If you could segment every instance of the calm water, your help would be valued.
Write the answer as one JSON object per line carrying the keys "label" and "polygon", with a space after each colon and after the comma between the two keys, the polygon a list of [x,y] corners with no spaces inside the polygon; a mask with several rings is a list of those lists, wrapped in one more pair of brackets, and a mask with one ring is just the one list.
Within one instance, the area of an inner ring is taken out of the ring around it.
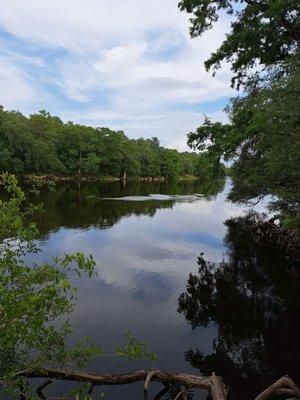
{"label": "calm water", "polygon": [[[100,373],[114,373],[131,371],[146,367],[158,367],[165,370],[199,374],[199,368],[204,373],[211,373],[211,369],[223,375],[238,394],[242,383],[245,393],[257,392],[253,386],[253,380],[258,379],[259,384],[266,384],[284,370],[294,377],[299,366],[299,350],[292,350],[287,343],[292,339],[297,341],[297,317],[292,328],[286,326],[298,310],[290,309],[282,317],[282,310],[286,308],[286,291],[278,283],[287,276],[286,269],[278,276],[268,272],[278,261],[273,252],[261,251],[250,245],[250,254],[242,254],[240,259],[252,260],[253,266],[244,283],[240,275],[226,284],[227,292],[215,287],[218,297],[214,305],[209,304],[210,299],[192,296],[189,301],[180,303],[182,312],[178,312],[179,296],[187,291],[189,272],[202,279],[197,290],[202,291],[207,287],[204,275],[198,276],[197,256],[203,251],[206,260],[216,263],[214,271],[223,259],[230,260],[232,251],[242,248],[243,237],[236,244],[234,231],[230,233],[224,223],[227,219],[243,214],[242,208],[225,201],[229,183],[218,182],[203,186],[196,182],[181,182],[172,184],[148,183],[127,183],[125,187],[118,183],[90,183],[57,185],[55,192],[41,191],[38,201],[43,201],[46,212],[37,220],[41,234],[40,245],[43,251],[37,256],[39,260],[49,260],[52,256],[79,251],[93,255],[97,262],[98,277],[76,281],[79,288],[77,304],[70,319],[77,337],[88,336],[97,344],[112,352],[115,344],[124,342],[124,333],[130,331],[158,355],[158,361],[129,361],[108,355],[93,363],[91,370]],[[141,384],[126,387],[102,388],[96,389],[105,393],[107,399],[141,399]],[[243,292],[247,298],[249,290],[256,294],[256,300],[246,301],[245,307],[239,306],[246,299],[234,298],[235,286],[231,291],[230,286],[235,279],[238,287],[244,287]],[[260,360],[256,348],[259,344],[261,353],[267,350],[267,359],[278,345],[287,346],[279,358]],[[265,333],[265,325],[275,318],[276,322],[273,333],[276,338],[270,340],[270,332]],[[249,325],[242,323],[245,318],[253,322]],[[264,370],[265,378],[261,376],[259,368]],[[261,343],[261,337],[269,343]],[[160,388],[153,384],[153,389]]]}

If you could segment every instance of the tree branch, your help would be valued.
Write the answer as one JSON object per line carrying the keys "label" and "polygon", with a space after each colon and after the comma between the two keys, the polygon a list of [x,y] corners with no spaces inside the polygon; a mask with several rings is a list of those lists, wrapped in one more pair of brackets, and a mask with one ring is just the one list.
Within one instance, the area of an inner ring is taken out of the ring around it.
{"label": "tree branch", "polygon": [[149,372],[146,378],[143,391],[144,395],[144,400],[148,400],[148,390],[151,379],[154,375],[160,372],[159,370],[155,369],[156,370],[149,371]]}
{"label": "tree branch", "polygon": [[288,376],[284,376],[277,381],[266,389],[255,398],[255,400],[264,400],[268,399],[271,395],[275,393],[280,389],[285,389],[287,388],[293,391],[293,396],[300,398],[300,390],[297,386]]}
{"label": "tree branch", "polygon": [[[36,370],[25,372],[21,375],[30,378],[47,378],[71,381],[94,383],[96,385],[120,385],[134,383],[140,381],[145,381],[149,373],[149,370],[142,370],[130,373],[115,375],[101,375],[91,374],[79,371],[73,371],[61,369],[39,369],[41,370]],[[186,374],[181,374],[158,371],[151,377],[152,381],[159,382],[170,386],[176,384],[180,384],[196,388],[210,390],[211,382],[211,378],[209,377]]]}

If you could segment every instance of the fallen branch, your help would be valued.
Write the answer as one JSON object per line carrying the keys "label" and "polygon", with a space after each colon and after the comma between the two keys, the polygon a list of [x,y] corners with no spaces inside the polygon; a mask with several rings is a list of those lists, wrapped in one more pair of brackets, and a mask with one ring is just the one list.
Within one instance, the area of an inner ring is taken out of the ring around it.
{"label": "fallen branch", "polygon": [[[22,375],[28,378],[43,378],[82,382],[94,383],[96,385],[120,385],[133,383],[146,380],[149,373],[149,370],[142,370],[131,373],[116,375],[97,375],[79,371],[72,371],[60,369],[42,369],[40,370],[30,371]],[[180,374],[158,371],[151,377],[152,381],[159,382],[169,386],[179,384],[196,388],[210,390],[211,384],[211,378],[209,377],[186,374]]]}
{"label": "fallen branch", "polygon": [[255,400],[264,400],[268,399],[271,395],[275,394],[279,391],[285,390],[288,389],[290,395],[291,395],[297,398],[300,398],[300,390],[297,386],[288,376],[284,376],[277,381],[266,389],[255,398]]}
{"label": "fallen branch", "polygon": [[[61,369],[40,369],[20,373],[19,375],[28,378],[47,378],[47,381],[38,387],[37,393],[42,400],[46,400],[42,390],[54,380],[61,380],[81,382],[86,382],[91,384],[89,394],[91,394],[94,387],[100,385],[123,385],[137,382],[144,381],[144,399],[148,400],[148,390],[150,381],[162,383],[164,387],[154,398],[154,400],[160,400],[169,390],[174,385],[179,385],[185,388],[177,395],[176,399],[182,398],[186,399],[187,391],[194,388],[199,389],[204,389],[211,394],[213,400],[226,400],[227,396],[227,391],[221,378],[214,373],[210,377],[204,376],[199,376],[188,374],[164,372],[159,370],[140,370],[135,372],[116,375],[102,375],[94,374],[78,371],[73,371]],[[266,400],[272,396],[285,394],[300,399],[300,390],[297,386],[288,376],[284,376],[266,389],[255,398],[255,400]],[[22,390],[21,395],[24,399],[24,390]]]}
{"label": "fallen branch", "polygon": [[148,390],[150,382],[152,377],[160,371],[158,370],[151,370],[153,371],[149,371],[145,381],[144,388],[144,400],[148,400]]}

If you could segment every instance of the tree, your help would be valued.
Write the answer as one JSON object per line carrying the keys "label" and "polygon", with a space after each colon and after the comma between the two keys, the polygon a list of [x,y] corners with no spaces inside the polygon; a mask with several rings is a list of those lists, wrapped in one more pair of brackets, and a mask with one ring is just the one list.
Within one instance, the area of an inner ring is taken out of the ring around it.
{"label": "tree", "polygon": [[195,169],[195,175],[201,179],[201,181],[204,181],[215,180],[219,178],[223,178],[225,175],[225,169],[224,165],[220,162],[219,158],[214,157],[209,153],[205,152],[207,153],[200,153]]}
{"label": "tree", "polygon": [[164,149],[162,153],[162,161],[161,172],[164,177],[173,179],[174,178],[178,177],[178,176],[180,172],[180,160],[178,152],[175,150],[168,149]]}
{"label": "tree", "polygon": [[220,47],[205,63],[207,68],[219,69],[223,60],[230,62],[233,75],[232,83],[239,87],[243,84],[245,91],[243,95],[232,100],[227,109],[231,123],[224,125],[218,123],[212,124],[208,119],[195,133],[188,134],[188,142],[191,147],[207,150],[211,155],[231,160],[231,173],[233,181],[233,188],[229,196],[232,200],[242,202],[256,202],[269,194],[277,199],[272,207],[281,211],[281,220],[286,225],[295,227],[299,224],[300,184],[300,158],[298,150],[300,137],[299,68],[300,11],[299,2],[292,0],[275,0],[271,1],[251,0],[230,1],[212,0],[183,0],[178,4],[181,9],[193,14],[191,32],[192,36],[200,35],[218,20],[220,12],[224,11],[234,16],[230,32]]}
{"label": "tree", "polygon": [[210,58],[204,63],[207,69],[213,68],[217,69],[221,67],[221,62],[225,60],[231,63],[231,68],[234,75],[231,83],[239,85],[249,83],[248,79],[253,73],[253,68],[259,65],[263,67],[273,66],[295,53],[300,41],[300,9],[298,0],[181,0],[178,5],[181,11],[185,11],[192,14],[190,32],[192,37],[200,36],[207,30],[212,28],[213,24],[217,22],[222,11],[234,17],[231,26],[231,30],[224,41],[216,52],[211,54]]}

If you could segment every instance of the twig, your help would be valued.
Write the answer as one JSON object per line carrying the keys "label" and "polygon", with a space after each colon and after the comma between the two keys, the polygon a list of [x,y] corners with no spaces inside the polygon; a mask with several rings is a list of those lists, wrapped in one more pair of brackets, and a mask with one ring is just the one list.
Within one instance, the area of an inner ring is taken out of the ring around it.
{"label": "twig", "polygon": [[88,394],[89,395],[91,395],[94,388],[96,386],[95,383],[92,383],[89,389]]}
{"label": "twig", "polygon": [[184,389],[180,391],[177,395],[174,400],[178,400],[182,397],[183,400],[187,400],[187,395],[186,397],[187,389]]}
{"label": "twig", "polygon": [[160,372],[160,371],[156,369],[156,370],[149,371],[145,380],[143,392],[144,394],[144,400],[148,400],[148,391],[150,382],[152,377],[156,374]]}

